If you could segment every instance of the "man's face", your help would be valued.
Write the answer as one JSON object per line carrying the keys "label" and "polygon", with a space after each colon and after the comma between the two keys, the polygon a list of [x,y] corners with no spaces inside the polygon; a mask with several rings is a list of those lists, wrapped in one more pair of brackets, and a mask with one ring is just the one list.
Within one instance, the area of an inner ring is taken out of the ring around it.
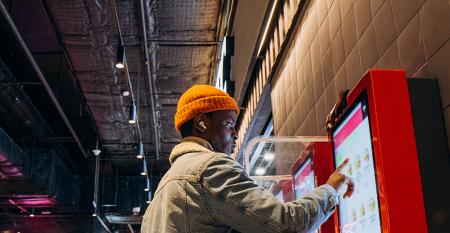
{"label": "man's face", "polygon": [[209,119],[208,129],[206,132],[207,139],[211,145],[216,151],[224,153],[230,155],[235,147],[237,138],[237,133],[235,129],[235,125],[237,116],[236,112],[232,110],[224,110],[218,111],[208,114],[208,121]]}

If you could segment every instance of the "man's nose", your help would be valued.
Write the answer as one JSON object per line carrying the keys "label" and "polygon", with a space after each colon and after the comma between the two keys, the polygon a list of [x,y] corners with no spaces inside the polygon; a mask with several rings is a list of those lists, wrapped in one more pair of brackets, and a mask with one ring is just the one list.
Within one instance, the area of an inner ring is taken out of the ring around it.
{"label": "man's nose", "polygon": [[238,138],[238,134],[236,129],[234,128],[233,129],[232,136],[234,139],[235,140],[239,139]]}

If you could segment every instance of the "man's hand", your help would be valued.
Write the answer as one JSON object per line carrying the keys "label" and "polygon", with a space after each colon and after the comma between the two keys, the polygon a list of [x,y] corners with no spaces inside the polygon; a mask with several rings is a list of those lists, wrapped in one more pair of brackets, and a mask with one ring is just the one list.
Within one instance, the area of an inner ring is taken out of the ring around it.
{"label": "man's hand", "polygon": [[348,177],[341,173],[344,167],[348,164],[349,160],[348,157],[343,163],[339,165],[333,174],[331,175],[326,183],[327,184],[331,186],[339,193],[345,192],[344,193],[343,197],[345,198],[349,197],[353,194],[354,188],[354,184],[353,180],[349,177]]}

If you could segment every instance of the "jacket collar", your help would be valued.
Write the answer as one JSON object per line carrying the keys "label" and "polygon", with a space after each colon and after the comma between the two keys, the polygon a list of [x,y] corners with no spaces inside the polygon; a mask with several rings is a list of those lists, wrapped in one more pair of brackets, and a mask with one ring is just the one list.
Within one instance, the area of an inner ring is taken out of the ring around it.
{"label": "jacket collar", "polygon": [[169,157],[169,161],[171,165],[172,165],[177,158],[187,153],[204,152],[213,152],[214,150],[208,141],[205,140],[201,138],[192,136],[182,138],[182,142],[173,148]]}

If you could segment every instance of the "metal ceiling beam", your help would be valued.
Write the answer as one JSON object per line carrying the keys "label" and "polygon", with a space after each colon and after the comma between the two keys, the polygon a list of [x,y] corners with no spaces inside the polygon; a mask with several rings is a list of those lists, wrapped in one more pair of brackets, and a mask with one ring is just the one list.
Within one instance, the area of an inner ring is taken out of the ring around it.
{"label": "metal ceiling beam", "polygon": [[0,81],[0,85],[40,85],[38,86],[42,85],[42,83],[36,82],[28,82],[12,81]]}
{"label": "metal ceiling beam", "polygon": [[160,141],[156,116],[155,107],[155,103],[153,93],[154,95],[154,91],[153,89],[154,85],[151,71],[152,71],[151,67],[150,67],[152,62],[155,68],[154,62],[155,64],[155,59],[153,59],[150,63],[149,54],[149,53],[147,41],[147,33],[145,15],[145,11],[144,4],[143,0],[140,0],[141,21],[142,21],[144,50],[146,62],[147,71],[149,88],[150,96],[150,104],[153,123],[154,134],[156,158],[158,160],[160,157]]}
{"label": "metal ceiling beam", "polygon": [[25,42],[21,36],[19,32],[7,10],[3,3],[0,0],[0,9],[3,16],[7,22],[20,45],[20,46],[28,59],[47,92],[57,110],[64,122],[74,139],[84,157],[88,157],[88,156],[77,134],[72,126],[60,104],[47,81],[35,60],[34,59]]}
{"label": "metal ceiling beam", "polygon": [[168,40],[147,40],[147,42],[154,42],[159,44],[157,45],[178,46],[216,46],[221,44],[221,42],[219,41],[186,41]]}

